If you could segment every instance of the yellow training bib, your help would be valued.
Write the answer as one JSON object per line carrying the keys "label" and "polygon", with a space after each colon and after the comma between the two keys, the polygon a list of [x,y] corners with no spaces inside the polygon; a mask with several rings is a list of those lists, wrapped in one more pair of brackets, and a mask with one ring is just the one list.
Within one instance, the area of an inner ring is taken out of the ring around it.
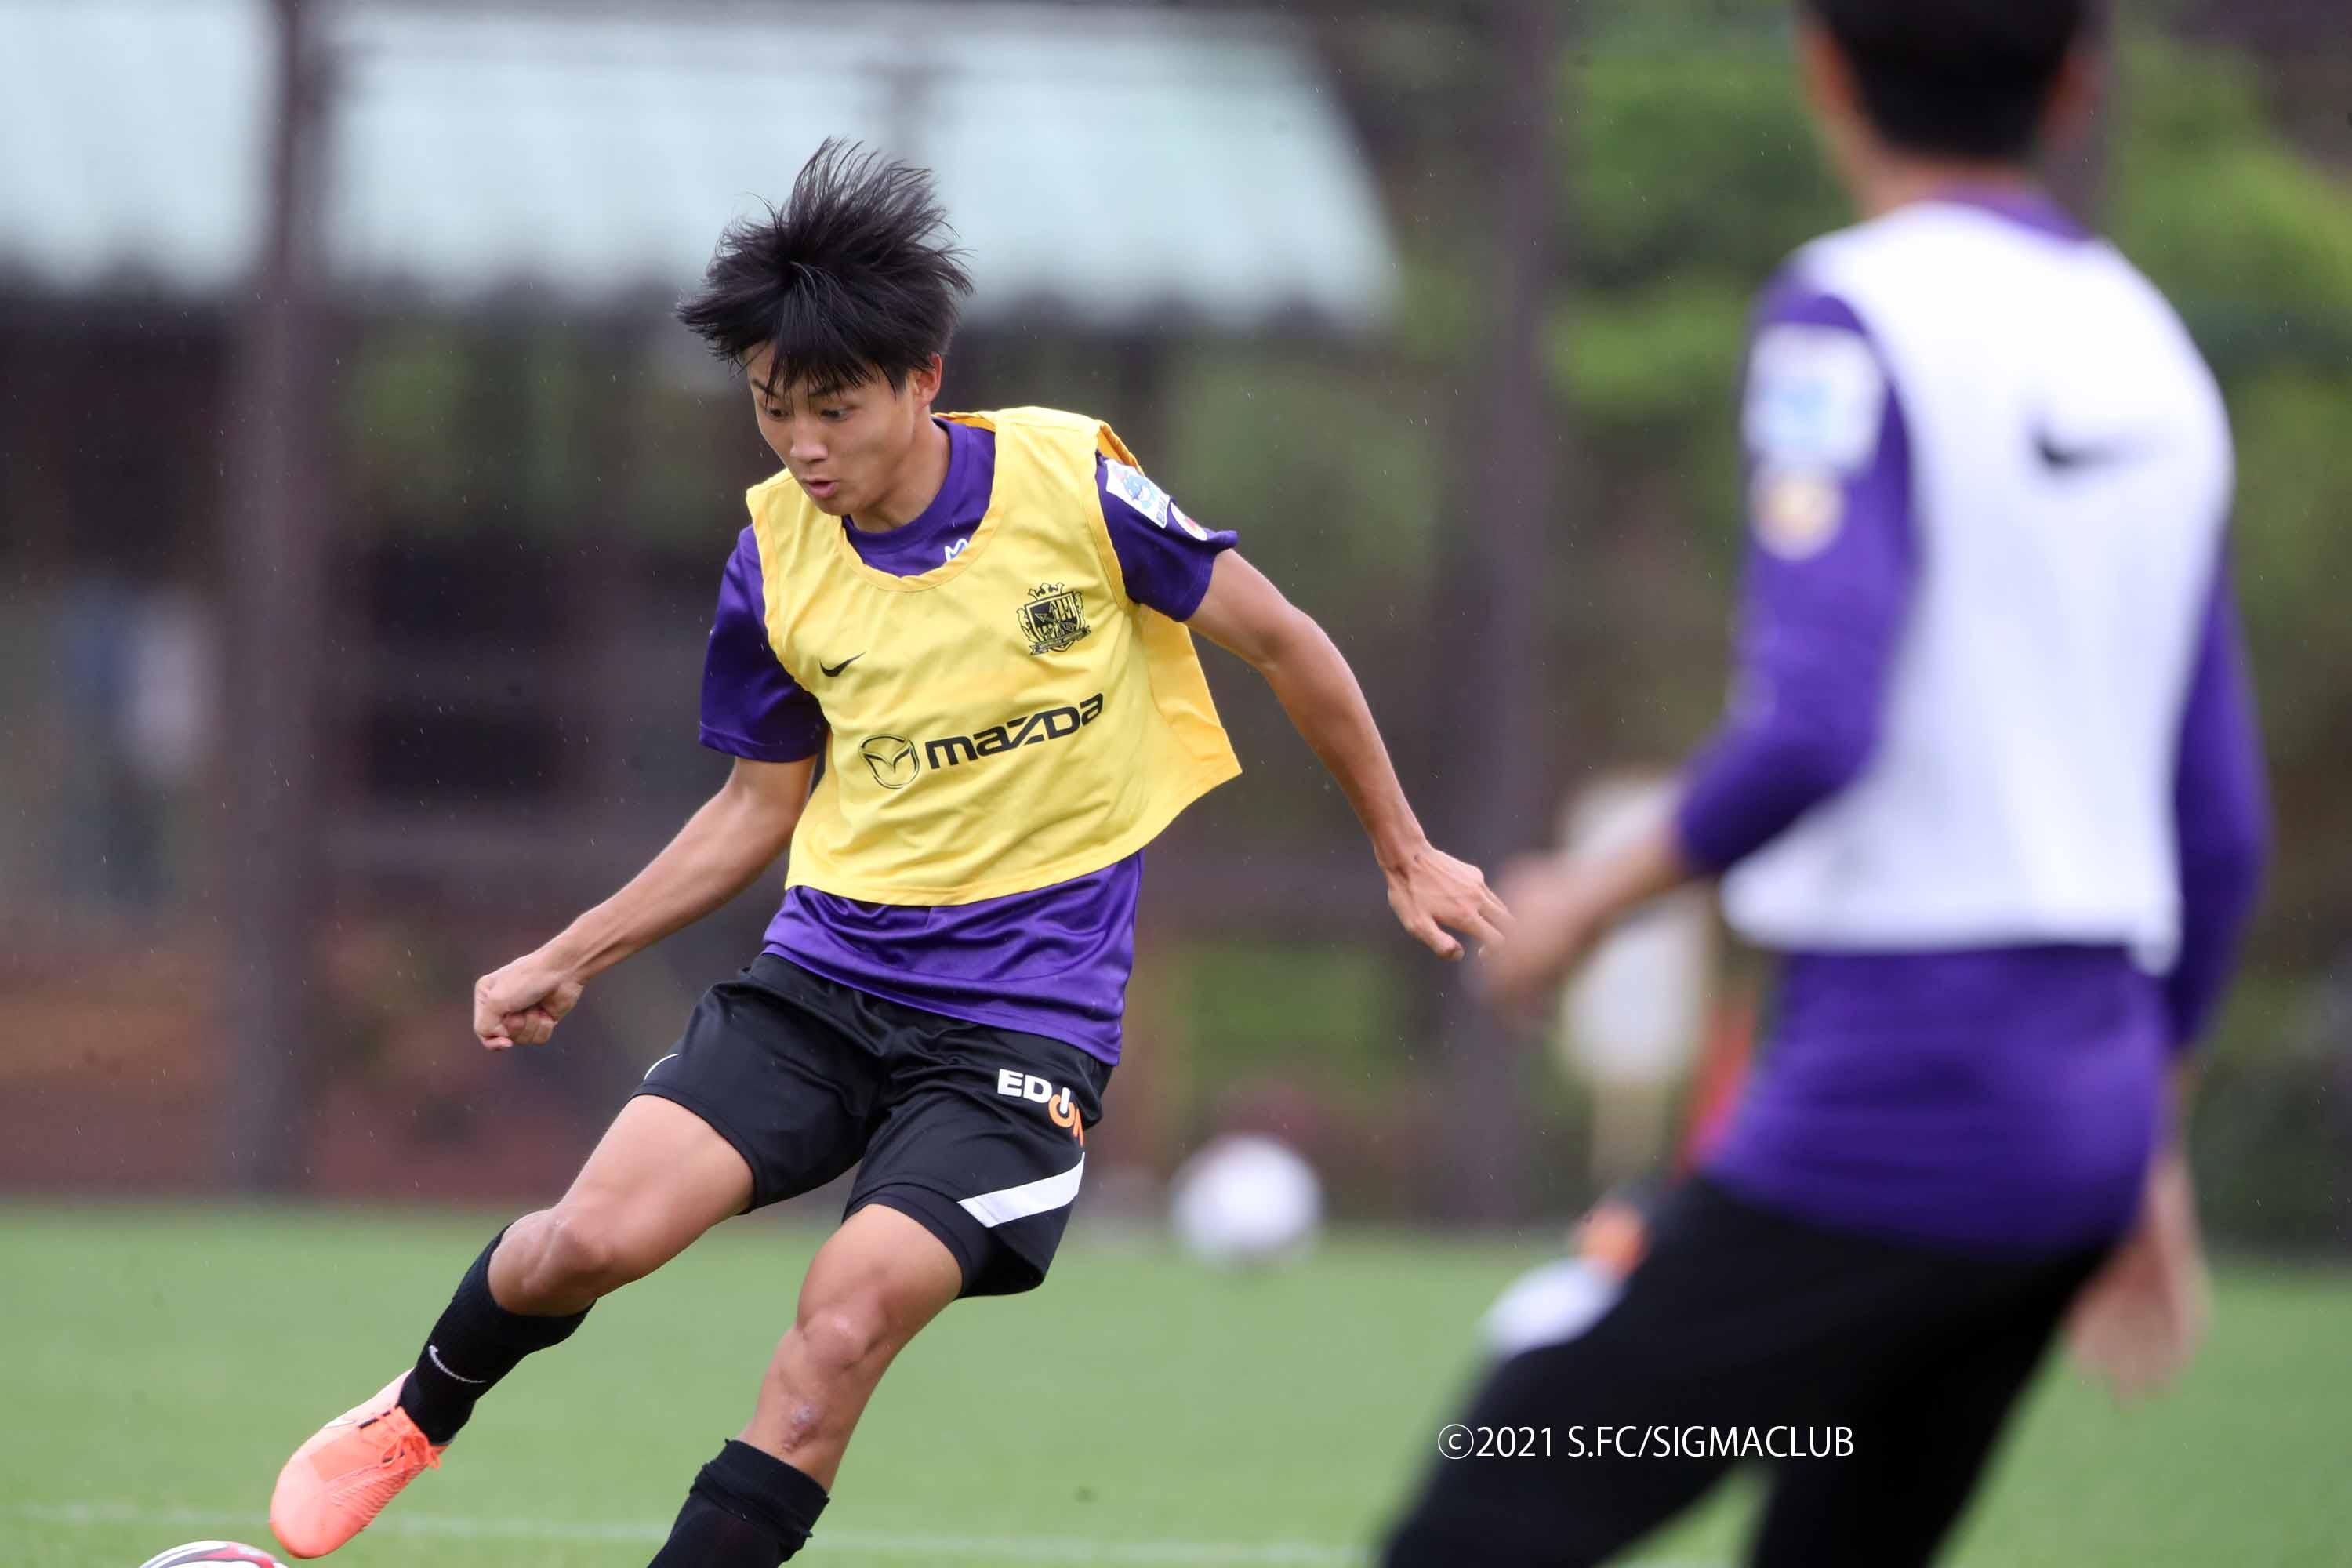
{"label": "yellow training bib", "polygon": [[923,574],[898,577],[860,561],[839,520],[820,511],[785,472],[747,493],[763,574],[768,640],[787,671],[818,700],[830,728],[825,768],[793,837],[787,884],[898,906],[960,904],[1036,889],[1103,868],[1148,844],[1192,801],[1240,772],[1185,626],[1129,598],[1096,488],[1096,454],[1134,462],[1108,425],[1053,409],[1025,408],[943,417],[995,431],[997,458],[987,511],[960,555]]}

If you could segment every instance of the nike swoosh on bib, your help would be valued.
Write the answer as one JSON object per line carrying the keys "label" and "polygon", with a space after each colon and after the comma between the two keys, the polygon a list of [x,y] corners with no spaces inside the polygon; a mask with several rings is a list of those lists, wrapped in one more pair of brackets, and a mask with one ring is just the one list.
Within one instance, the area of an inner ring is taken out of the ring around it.
{"label": "nike swoosh on bib", "polygon": [[2046,431],[2036,432],[2034,442],[2037,454],[2043,464],[2053,470],[2068,471],[2132,460],[2145,455],[2149,445],[2145,441],[2127,439],[2080,446],[2062,445]]}

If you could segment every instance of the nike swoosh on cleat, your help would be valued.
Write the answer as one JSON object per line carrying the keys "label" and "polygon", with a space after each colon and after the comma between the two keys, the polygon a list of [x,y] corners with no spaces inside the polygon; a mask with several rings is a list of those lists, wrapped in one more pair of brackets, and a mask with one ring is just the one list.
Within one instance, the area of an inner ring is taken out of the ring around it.
{"label": "nike swoosh on cleat", "polygon": [[820,661],[821,671],[827,678],[836,677],[864,656],[862,652],[835,665],[826,665]]}

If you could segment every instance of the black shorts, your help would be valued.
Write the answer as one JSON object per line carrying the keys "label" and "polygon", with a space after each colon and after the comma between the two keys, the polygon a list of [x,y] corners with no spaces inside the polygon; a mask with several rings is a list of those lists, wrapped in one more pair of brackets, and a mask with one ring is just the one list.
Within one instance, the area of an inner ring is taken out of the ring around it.
{"label": "black shorts", "polygon": [[1470,1429],[1469,1457],[1432,1462],[1424,1487],[1387,1547],[1385,1568],[1565,1568],[1604,1562],[1698,1499],[1743,1456],[1773,1464],[1773,1485],[1748,1560],[1760,1568],[1911,1568],[1929,1562],[1960,1512],[2068,1305],[2105,1256],[2105,1247],[2042,1257],[1992,1257],[1906,1245],[1825,1229],[1752,1205],[1702,1178],[1677,1190],[1653,1226],[1653,1245],[1615,1304],[1579,1333],[1501,1361],[1456,1421]]}
{"label": "black shorts", "polygon": [[763,952],[734,980],[713,985],[696,1006],[677,1049],[650,1068],[636,1093],[662,1096],[698,1114],[740,1152],[753,1173],[752,1209],[812,1191],[857,1166],[845,1216],[877,1202],[924,1224],[960,1261],[966,1295],[1014,1294],[1042,1283],[1061,1238],[1083,1174],[1085,1132],[1097,1122],[1111,1067],[1073,1045],[1043,1037],[951,1018],[877,997]]}

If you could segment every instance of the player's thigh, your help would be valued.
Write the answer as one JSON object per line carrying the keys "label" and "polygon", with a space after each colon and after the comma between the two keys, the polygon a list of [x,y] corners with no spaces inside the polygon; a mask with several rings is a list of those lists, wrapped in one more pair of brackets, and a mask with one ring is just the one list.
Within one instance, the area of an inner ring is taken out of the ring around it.
{"label": "player's thigh", "polygon": [[1568,1336],[1524,1350],[1495,1364],[1444,1432],[1429,1435],[1434,1458],[1420,1495],[1395,1531],[1385,1560],[1391,1568],[1430,1568],[1470,1561],[1503,1568],[1549,1568],[1604,1561],[1701,1497],[1731,1466],[1710,1450],[1662,1452],[1661,1434],[1749,1418],[1754,1411],[1788,1401],[1819,1348],[1800,1342],[1790,1312],[1752,1310],[1778,1291],[1806,1293],[1807,1271],[1782,1272],[1791,1259],[1774,1226],[1711,1188],[1697,1184],[1677,1192],[1658,1217],[1648,1252],[1612,1309]]}
{"label": "player's thigh", "polygon": [[[1867,1331],[1914,1292],[1925,1261],[1915,1252],[1832,1232],[1760,1207],[1702,1180],[1678,1189],[1656,1218],[1649,1249],[1615,1305],[1572,1337],[1524,1351],[1496,1366],[1456,1421],[1455,1452],[1433,1463],[1423,1493],[1399,1529],[1387,1561],[1395,1568],[1466,1562],[1531,1567],[1604,1562],[1701,1497],[1733,1465],[1737,1436],[1754,1427],[1808,1424],[1842,1406],[1878,1353]],[[1500,1457],[1507,1432],[1510,1446],[1537,1458]]]}
{"label": "player's thigh", "polygon": [[927,1226],[894,1209],[875,1204],[853,1213],[816,1253],[804,1278],[796,1310],[794,1329],[829,1359],[848,1365],[895,1353],[963,1290],[963,1269],[959,1258]]}
{"label": "player's thigh", "polygon": [[600,1224],[611,1233],[610,1239],[634,1252],[666,1260],[711,1226],[748,1207],[752,1191],[751,1170],[735,1147],[699,1115],[669,1100],[641,1094],[625,1102],[555,1208],[558,1215]]}
{"label": "player's thigh", "polygon": [[751,1189],[750,1171],[731,1146],[698,1116],[669,1101],[637,1098],[623,1107],[562,1199],[551,1208],[522,1216],[504,1232],[490,1265],[489,1282],[495,1299],[512,1310],[571,1311],[659,1268],[711,1226],[743,1207]]}
{"label": "player's thigh", "polygon": [[1037,1287],[1050,1268],[1085,1178],[1085,1132],[1098,1122],[1111,1068],[1074,1045],[986,1026],[954,1024],[896,1041],[881,1119],[853,1187],[847,1211],[853,1220],[874,1205],[892,1210],[929,1230],[961,1266],[965,1295],[1014,1294]]}
{"label": "player's thigh", "polygon": [[1603,1562],[1700,1498],[1729,1468],[1729,1460],[1651,1454],[1655,1423],[1598,1415],[1601,1411],[1657,1410],[1657,1395],[1675,1376],[1672,1368],[1629,1361],[1587,1336],[1513,1355],[1490,1368],[1476,1394],[1445,1427],[1427,1434],[1433,1454],[1423,1489],[1392,1534],[1382,1561],[1390,1568],[1446,1568],[1473,1562],[1492,1568],[1560,1568]]}
{"label": "player's thigh", "polygon": [[[1852,1432],[1853,1453],[1781,1461],[1757,1531],[1751,1560],[1757,1568],[1837,1568],[1843,1564],[1892,1568],[1927,1563],[1970,1500],[2021,1394],[2043,1359],[2063,1312],[2096,1260],[2087,1253],[2000,1279],[1956,1272],[1946,1299],[1958,1308],[1950,1321],[1919,1335],[1904,1365],[1888,1371],[1877,1385],[1841,1413],[1841,1424]],[[1922,1318],[1937,1310],[1923,1300]]]}
{"label": "player's thigh", "polygon": [[638,1100],[659,1099],[692,1113],[729,1144],[750,1173],[749,1193],[738,1209],[761,1207],[813,1190],[850,1170],[866,1152],[883,1083],[882,1043],[870,1037],[849,993],[782,959],[764,953],[734,980],[711,986],[696,1006],[675,1050],[650,1067],[636,1092]]}

